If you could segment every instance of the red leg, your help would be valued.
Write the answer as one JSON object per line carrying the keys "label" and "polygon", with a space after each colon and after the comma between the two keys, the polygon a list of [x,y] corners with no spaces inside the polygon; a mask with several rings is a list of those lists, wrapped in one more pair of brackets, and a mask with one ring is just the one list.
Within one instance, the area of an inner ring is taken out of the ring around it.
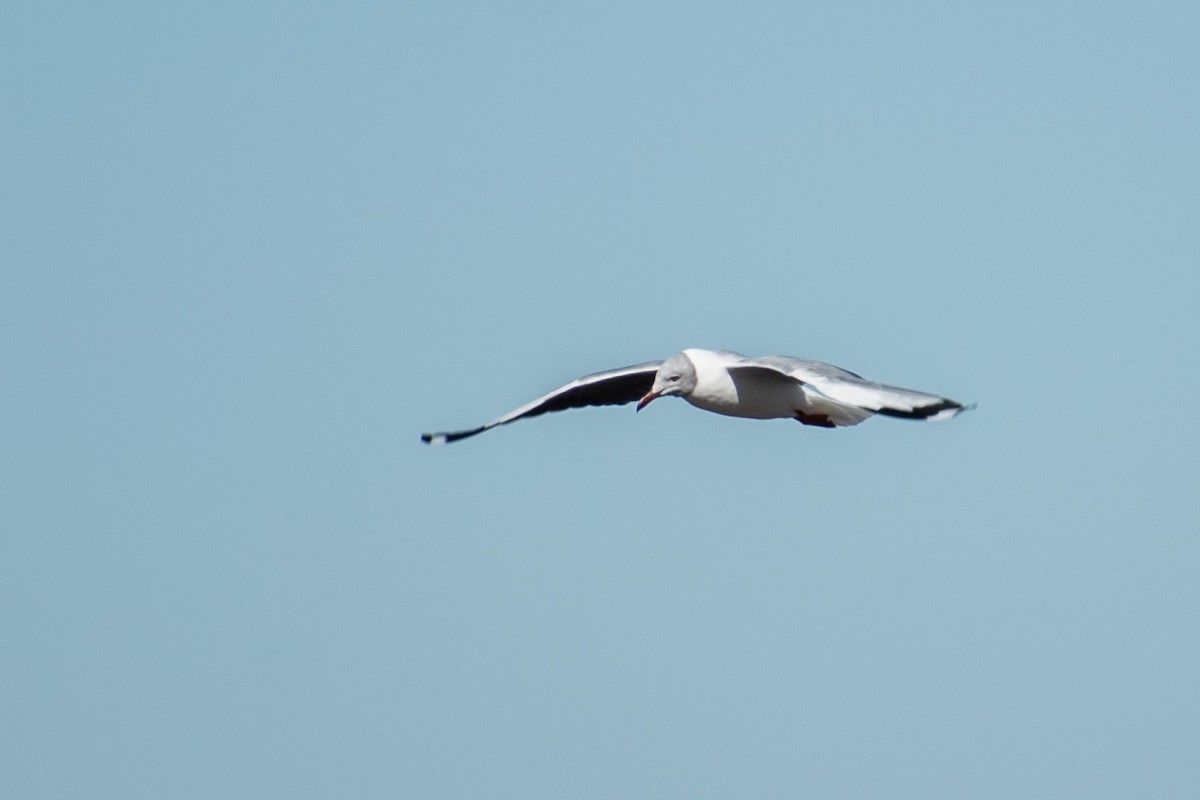
{"label": "red leg", "polygon": [[824,414],[808,414],[797,410],[795,418],[801,423],[806,425],[830,428],[836,427],[835,423],[831,421],[828,415]]}

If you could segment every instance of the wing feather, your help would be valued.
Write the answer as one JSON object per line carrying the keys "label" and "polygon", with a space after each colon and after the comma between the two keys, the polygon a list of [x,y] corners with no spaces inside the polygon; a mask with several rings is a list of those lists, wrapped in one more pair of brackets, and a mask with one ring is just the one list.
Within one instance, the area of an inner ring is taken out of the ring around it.
{"label": "wing feather", "polygon": [[650,390],[661,361],[653,361],[640,364],[591,374],[573,381],[478,427],[461,431],[421,434],[421,440],[429,444],[444,444],[476,435],[492,428],[524,418],[538,416],[545,413],[589,406],[622,405],[638,400]]}
{"label": "wing feather", "polygon": [[972,408],[942,396],[869,381],[850,371],[819,361],[782,356],[769,356],[746,359],[747,365],[774,369],[802,383],[807,391],[815,392],[825,399],[835,403],[889,416],[914,419],[938,420],[947,419]]}

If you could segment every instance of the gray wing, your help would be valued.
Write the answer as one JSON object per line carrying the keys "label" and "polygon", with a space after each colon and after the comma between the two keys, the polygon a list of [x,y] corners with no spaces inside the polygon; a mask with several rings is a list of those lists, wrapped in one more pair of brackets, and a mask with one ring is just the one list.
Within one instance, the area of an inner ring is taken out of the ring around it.
{"label": "gray wing", "polygon": [[489,422],[476,428],[453,432],[427,433],[421,435],[421,440],[428,444],[443,444],[463,439],[516,420],[540,415],[544,413],[588,406],[621,405],[637,400],[650,391],[661,361],[655,361],[597,373],[582,377]]}
{"label": "gray wing", "polygon": [[854,373],[823,362],[784,356],[768,356],[756,358],[748,358],[731,369],[744,365],[748,368],[767,368],[788,376],[802,383],[807,393],[815,393],[822,399],[841,405],[889,416],[914,419],[937,420],[948,419],[972,407],[938,395],[871,382]]}

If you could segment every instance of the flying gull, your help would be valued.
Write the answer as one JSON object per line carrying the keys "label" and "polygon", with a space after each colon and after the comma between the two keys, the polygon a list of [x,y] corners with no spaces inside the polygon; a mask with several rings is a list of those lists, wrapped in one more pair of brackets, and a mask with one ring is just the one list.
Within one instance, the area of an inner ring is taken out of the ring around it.
{"label": "flying gull", "polygon": [[476,428],[452,432],[422,434],[421,440],[429,444],[443,444],[463,439],[510,422],[555,411],[588,406],[621,405],[636,401],[638,412],[658,397],[678,396],[700,409],[730,416],[758,419],[791,418],[807,425],[829,428],[854,425],[875,414],[919,420],[944,420],[972,408],[940,396],[871,382],[852,372],[819,361],[783,356],[747,357],[729,350],[687,349],[666,359],[586,375]]}

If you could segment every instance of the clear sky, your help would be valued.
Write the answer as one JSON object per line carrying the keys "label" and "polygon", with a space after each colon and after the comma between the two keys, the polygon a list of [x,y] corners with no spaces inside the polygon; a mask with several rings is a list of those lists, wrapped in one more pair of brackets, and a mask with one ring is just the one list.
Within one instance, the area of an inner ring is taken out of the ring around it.
{"label": "clear sky", "polygon": [[[0,796],[160,798],[1194,798],[1200,795],[1200,437],[1197,426],[1200,271],[1200,11],[1194,3],[351,4],[8,3],[0,24]],[[877,379],[979,403],[978,410],[941,425],[877,419],[843,431],[722,418],[675,401],[547,415],[438,450],[419,444],[421,431],[471,427],[583,373],[664,357],[689,345],[824,359]]]}

